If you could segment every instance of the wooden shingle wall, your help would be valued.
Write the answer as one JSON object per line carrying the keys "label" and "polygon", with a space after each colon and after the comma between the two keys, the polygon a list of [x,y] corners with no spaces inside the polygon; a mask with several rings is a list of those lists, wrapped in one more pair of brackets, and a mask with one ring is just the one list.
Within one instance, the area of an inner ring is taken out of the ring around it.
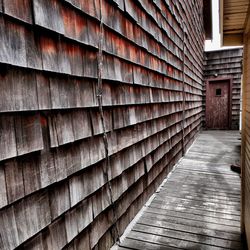
{"label": "wooden shingle wall", "polygon": [[0,0],[0,201],[0,249],[108,249],[115,241],[145,202],[156,189],[201,128],[202,117],[203,61],[204,30],[202,17],[203,1],[165,0],[156,1],[138,0],[93,0],[89,1],[75,0]]}
{"label": "wooden shingle wall", "polygon": [[241,90],[242,69],[243,51],[242,47],[236,49],[232,49],[206,52],[205,55],[206,58],[205,63],[205,80],[214,79],[217,77],[220,78],[232,78],[232,120],[231,129],[239,129],[240,112]]}

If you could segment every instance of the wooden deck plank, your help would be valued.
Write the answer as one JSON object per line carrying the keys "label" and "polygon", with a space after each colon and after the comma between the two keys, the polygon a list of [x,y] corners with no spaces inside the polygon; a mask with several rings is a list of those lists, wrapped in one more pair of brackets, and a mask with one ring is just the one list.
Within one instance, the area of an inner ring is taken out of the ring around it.
{"label": "wooden deck plank", "polygon": [[237,183],[230,181],[232,180],[226,180],[226,179],[219,181],[221,180],[218,180],[211,178],[208,177],[204,178],[202,176],[198,177],[184,176],[181,176],[177,177],[173,177],[171,181],[184,182],[194,183],[195,185],[204,183],[204,181],[208,181],[207,183],[208,185],[212,185],[218,187],[225,187],[231,190],[232,188],[233,190],[238,189],[238,190],[240,189],[240,185]]}
{"label": "wooden deck plank", "polygon": [[219,208],[217,208],[217,209],[204,206],[192,206],[191,204],[185,205],[176,203],[168,204],[164,204],[164,202],[159,202],[153,201],[152,204],[160,206],[160,208],[165,209],[170,209],[186,211],[188,209],[197,210],[201,211],[214,213],[221,214],[232,215],[236,216],[240,216],[240,215],[239,211],[233,211],[223,210]]}
{"label": "wooden deck plank", "polygon": [[179,223],[173,223],[161,221],[158,221],[154,219],[144,219],[144,221],[142,222],[138,222],[138,224],[153,226],[158,227],[156,228],[170,229],[182,232],[187,232],[199,235],[207,236],[219,239],[229,240],[239,242],[241,241],[240,235],[222,231],[217,230],[213,230],[206,228],[201,228],[194,226],[178,224]]}
{"label": "wooden deck plank", "polygon": [[[210,183],[205,183],[202,185],[197,185],[197,183],[190,181],[189,182],[187,178],[186,180],[182,181],[184,182],[171,180],[170,179],[169,184],[171,183],[171,185],[179,185],[181,184],[188,187],[188,186],[192,186],[190,187],[195,188],[203,190],[203,189],[210,190],[216,192],[216,191],[220,192],[220,190],[228,194],[240,194],[240,190],[241,189],[237,188],[230,187],[230,190],[229,187],[224,188],[226,187],[223,186],[218,184],[219,185],[215,185]],[[218,189],[219,187],[219,191]]]}
{"label": "wooden deck plank", "polygon": [[[177,191],[179,190],[172,189],[170,194],[168,195],[171,196],[178,197],[198,199],[204,198],[205,199],[209,199],[213,198],[216,202],[218,201],[225,202],[229,201],[232,202],[236,202],[238,203],[240,199],[238,196],[225,196],[225,194],[214,194],[214,195],[208,192],[196,193],[192,193],[188,190],[182,189],[184,190]],[[169,189],[170,191],[170,188]]]}
{"label": "wooden deck plank", "polygon": [[173,209],[175,208],[175,204],[171,206],[167,207],[164,207],[156,203],[151,203],[149,206],[149,207],[157,209],[159,211],[161,210],[166,211],[164,210],[178,212],[182,213],[198,215],[202,215],[208,217],[216,218],[227,219],[231,220],[240,221],[240,215],[238,215],[226,214],[222,212],[218,212],[202,210],[190,208],[179,208]]}
{"label": "wooden deck plank", "polygon": [[[153,242],[141,240],[139,239],[135,239],[127,238],[126,241],[123,242],[121,246],[127,248],[127,249],[140,250],[164,250],[181,249],[179,248],[174,248],[169,246],[167,247],[166,245],[158,244]],[[119,250],[121,249],[120,247]]]}
{"label": "wooden deck plank", "polygon": [[236,234],[240,233],[240,229],[239,227],[229,226],[221,224],[210,223],[205,221],[202,221],[194,220],[190,218],[185,218],[163,215],[152,214],[148,213],[144,213],[140,220],[142,220],[145,218],[158,220],[166,222],[177,223],[183,225],[194,226],[202,229],[203,228],[207,228],[212,230],[216,230],[220,231],[233,233]]}
{"label": "wooden deck plank", "polygon": [[219,204],[217,203],[224,205],[229,205],[233,206],[234,205],[238,205],[239,200],[233,201],[228,200],[224,201],[220,199],[219,201],[216,197],[213,197],[213,200],[211,200],[211,197],[208,198],[204,196],[203,198],[201,193],[200,196],[196,196],[188,195],[185,196],[176,194],[176,195],[161,193],[158,197],[165,199],[175,199],[188,200],[186,201],[190,200],[203,202],[204,201],[208,203],[212,203]]}
{"label": "wooden deck plank", "polygon": [[183,213],[179,211],[166,211],[150,207],[148,207],[145,212],[147,213],[159,215],[166,215],[175,217],[199,221],[203,221],[217,224],[221,224],[231,226],[239,227],[239,222],[240,221],[236,220],[221,218],[217,218],[206,216],[205,218],[201,213],[200,215],[187,213]]}
{"label": "wooden deck plank", "polygon": [[232,246],[235,248],[239,248],[240,246],[240,242],[221,239],[216,238],[204,235],[201,235],[183,231],[179,231],[170,229],[164,229],[147,225],[138,225],[137,223],[133,229],[134,232],[139,232],[143,233],[143,232],[160,236],[170,237],[176,239],[182,239],[182,240],[194,243],[199,243],[201,242],[206,245],[213,247],[222,247],[231,248]]}
{"label": "wooden deck plank", "polygon": [[154,199],[146,207],[140,217],[120,245],[119,250],[132,249],[154,250],[171,249],[243,249],[240,233],[240,175],[231,171],[230,165],[239,163],[240,146],[239,133],[236,131],[203,131],[198,137],[188,152],[155,195]]}
{"label": "wooden deck plank", "polygon": [[181,238],[172,238],[165,235],[158,235],[153,233],[138,232],[132,231],[129,237],[132,239],[141,239],[146,242],[159,244],[168,247],[170,247],[182,249],[197,249],[216,250],[221,249],[220,247],[216,247],[209,245],[207,245],[200,243],[189,241],[182,238],[185,235],[182,235],[181,240],[178,240]]}
{"label": "wooden deck plank", "polygon": [[219,190],[217,189],[209,186],[205,186],[205,183],[203,186],[197,187],[197,185],[188,184],[190,185],[188,185],[184,183],[180,183],[179,181],[179,184],[176,188],[173,184],[177,182],[175,182],[169,181],[168,185],[166,185],[161,189],[169,189],[169,191],[172,187],[174,191],[190,191],[190,193],[195,194],[208,194],[220,196],[233,197],[240,198],[239,194],[240,194],[239,190],[233,191],[235,190],[229,191],[226,189],[219,188],[221,189]]}

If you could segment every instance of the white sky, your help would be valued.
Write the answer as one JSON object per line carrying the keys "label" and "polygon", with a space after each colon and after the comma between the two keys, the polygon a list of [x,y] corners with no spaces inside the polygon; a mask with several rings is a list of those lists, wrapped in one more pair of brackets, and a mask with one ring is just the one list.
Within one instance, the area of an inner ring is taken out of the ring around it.
{"label": "white sky", "polygon": [[205,51],[216,50],[220,49],[237,48],[235,47],[221,47],[221,37],[219,31],[219,0],[212,0],[212,12],[213,36],[213,40],[206,40],[205,43]]}

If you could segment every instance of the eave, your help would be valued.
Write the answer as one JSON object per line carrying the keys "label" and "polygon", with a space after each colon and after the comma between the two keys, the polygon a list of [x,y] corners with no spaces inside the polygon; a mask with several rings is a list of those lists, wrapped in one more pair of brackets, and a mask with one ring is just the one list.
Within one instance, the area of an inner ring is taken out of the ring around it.
{"label": "eave", "polygon": [[248,17],[249,17],[249,7],[250,5],[249,0],[220,0],[220,31],[222,35],[221,37],[222,39],[222,45],[225,46],[236,46],[243,45],[243,36],[245,29]]}

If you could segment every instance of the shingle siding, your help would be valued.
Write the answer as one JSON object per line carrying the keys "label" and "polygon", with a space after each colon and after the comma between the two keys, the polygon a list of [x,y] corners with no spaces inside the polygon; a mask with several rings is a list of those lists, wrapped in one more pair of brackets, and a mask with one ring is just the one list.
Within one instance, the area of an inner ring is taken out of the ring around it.
{"label": "shingle siding", "polygon": [[[0,226],[0,249],[13,249],[17,247],[21,249],[109,249],[146,201],[153,193],[183,153],[201,128],[203,112],[202,104],[203,78],[203,57],[204,33],[202,11],[203,5],[202,1],[171,1],[93,0],[89,1],[71,0],[35,1],[27,0],[2,0],[0,4],[0,100]],[[101,47],[101,35],[103,31],[103,42]]]}

